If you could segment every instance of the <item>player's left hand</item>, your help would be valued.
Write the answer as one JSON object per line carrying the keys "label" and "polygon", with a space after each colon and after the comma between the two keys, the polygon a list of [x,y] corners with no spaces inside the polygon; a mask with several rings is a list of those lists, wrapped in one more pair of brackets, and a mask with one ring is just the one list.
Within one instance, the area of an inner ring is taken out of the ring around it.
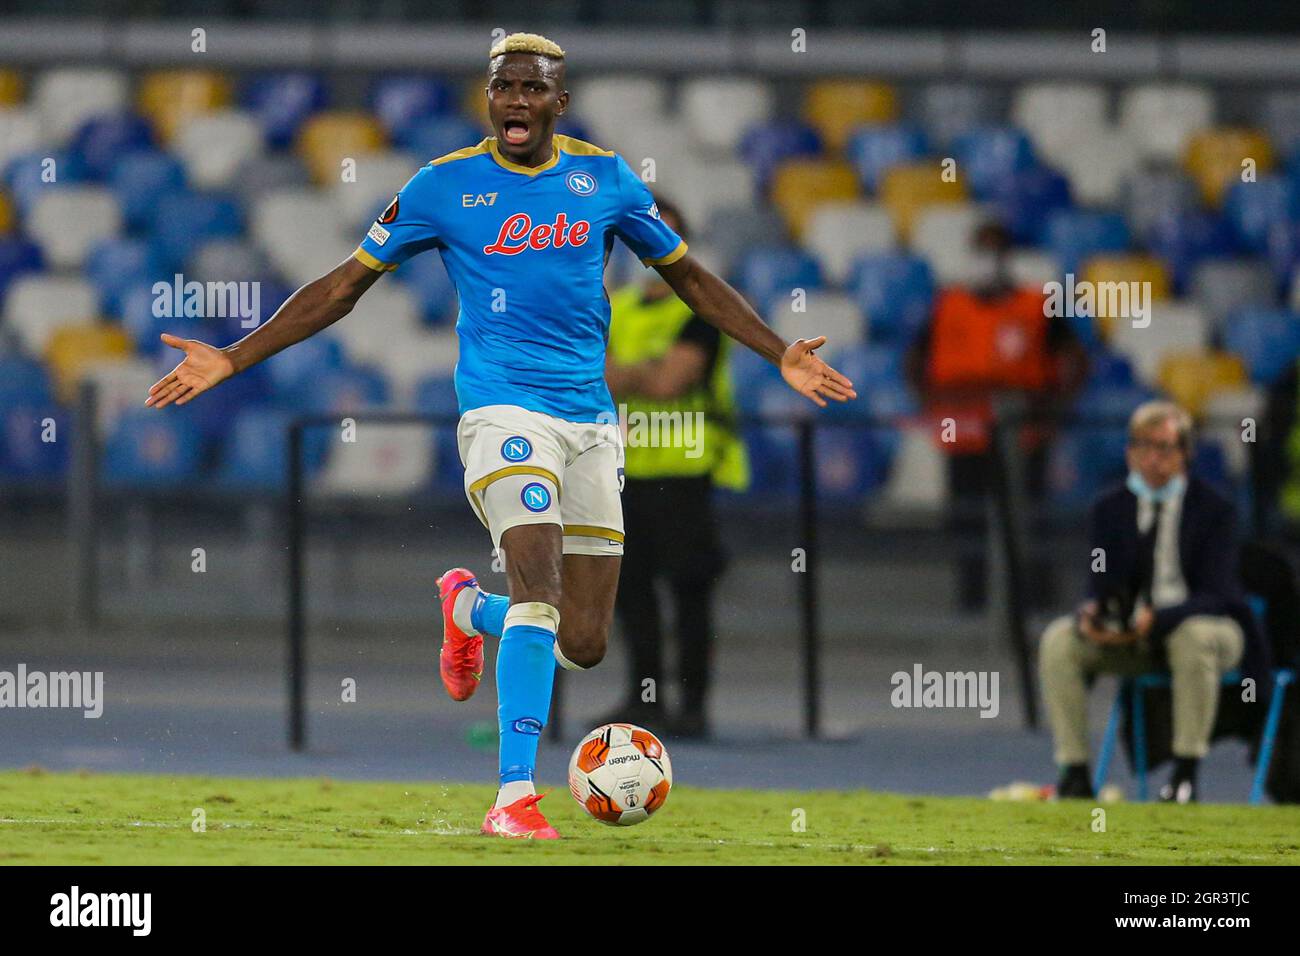
{"label": "player's left hand", "polygon": [[812,340],[798,339],[787,348],[781,359],[780,370],[783,378],[794,390],[808,398],[821,407],[826,407],[825,397],[842,402],[858,397],[851,381],[828,365],[813,353],[827,341],[825,335]]}

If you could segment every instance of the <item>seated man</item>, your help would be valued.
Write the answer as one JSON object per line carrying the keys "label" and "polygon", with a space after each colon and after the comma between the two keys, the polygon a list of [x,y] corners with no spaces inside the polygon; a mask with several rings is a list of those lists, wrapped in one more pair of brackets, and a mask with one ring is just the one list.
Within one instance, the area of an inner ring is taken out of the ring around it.
{"label": "seated man", "polygon": [[1207,483],[1186,475],[1191,448],[1191,419],[1185,411],[1171,402],[1153,401],[1141,405],[1129,419],[1127,459],[1129,473],[1126,485],[1103,493],[1093,505],[1090,522],[1088,598],[1075,615],[1058,618],[1044,632],[1040,650],[1040,673],[1061,773],[1059,797],[1093,797],[1088,763],[1087,690],[1092,676],[1100,672],[1131,675],[1167,667],[1172,677],[1173,775],[1160,794],[1162,800],[1186,803],[1195,801],[1197,761],[1207,752],[1216,714],[1221,677],[1240,662],[1249,623],[1238,580],[1234,506]]}

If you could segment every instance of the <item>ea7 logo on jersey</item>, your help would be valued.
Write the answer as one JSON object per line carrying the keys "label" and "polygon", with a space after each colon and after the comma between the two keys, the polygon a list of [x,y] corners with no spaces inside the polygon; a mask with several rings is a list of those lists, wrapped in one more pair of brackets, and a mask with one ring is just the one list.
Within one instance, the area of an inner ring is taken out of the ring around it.
{"label": "ea7 logo on jersey", "polygon": [[462,194],[462,206],[467,208],[479,206],[493,206],[499,194],[495,192],[483,194]]}
{"label": "ea7 logo on jersey", "polygon": [[567,244],[576,247],[586,243],[590,229],[590,223],[586,220],[578,220],[570,224],[564,212],[559,212],[553,223],[541,223],[534,226],[530,216],[524,212],[512,215],[503,222],[496,240],[482,249],[485,255],[499,254],[513,256],[529,249],[540,251],[548,247],[559,248]]}

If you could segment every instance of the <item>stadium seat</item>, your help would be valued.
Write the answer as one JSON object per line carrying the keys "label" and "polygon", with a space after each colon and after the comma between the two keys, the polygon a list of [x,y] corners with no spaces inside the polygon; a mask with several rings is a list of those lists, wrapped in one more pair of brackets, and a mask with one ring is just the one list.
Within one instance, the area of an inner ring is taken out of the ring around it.
{"label": "stadium seat", "polygon": [[843,150],[851,134],[857,127],[893,123],[897,118],[899,109],[895,89],[889,84],[852,79],[816,80],[806,91],[803,104],[802,118],[816,130],[828,150],[838,153]]}
{"label": "stadium seat", "polygon": [[161,140],[166,143],[172,142],[190,120],[228,105],[231,100],[231,87],[228,79],[219,73],[201,70],[167,70],[147,74],[141,79],[137,95],[138,110],[150,119]]}
{"label": "stadium seat", "polygon": [[339,182],[329,190],[342,223],[359,241],[374,219],[382,213],[397,193],[428,159],[421,160],[410,154],[385,150],[356,157],[356,178],[354,182]]}
{"label": "stadium seat", "polygon": [[109,183],[118,198],[127,228],[136,231],[146,228],[153,222],[156,203],[166,195],[183,192],[186,186],[184,166],[176,159],[167,153],[152,151],[138,151],[122,156],[114,165],[109,175]]}
{"label": "stadium seat", "polygon": [[1187,84],[1146,84],[1127,88],[1121,95],[1119,106],[1119,121],[1123,130],[1135,145],[1141,158],[1160,162],[1173,163],[1180,159],[1191,135],[1212,125],[1214,117],[1213,96],[1207,88]]}
{"label": "stadium seat", "polygon": [[981,199],[989,196],[995,184],[1033,167],[1036,161],[1029,139],[1021,130],[1007,126],[991,126],[972,129],[958,136],[951,146],[957,162],[957,176],[974,196]]}
{"label": "stadium seat", "polygon": [[41,125],[40,113],[34,109],[23,107],[2,107],[0,111],[0,169],[7,167],[11,160],[17,157],[34,153],[40,148],[45,138]]}
{"label": "stadium seat", "polygon": [[898,449],[892,460],[892,466],[881,496],[882,504],[901,509],[938,510],[946,504],[948,495],[946,456],[933,439],[933,428],[929,424],[904,428],[901,432]]}
{"label": "stadium seat", "polygon": [[350,362],[370,364],[383,369],[385,361],[398,351],[398,342],[404,346],[419,333],[423,332],[420,306],[410,288],[400,283],[384,283],[372,287],[358,302],[346,320],[332,325],[324,334],[337,338],[343,344],[346,356]]}
{"label": "stadium seat", "polygon": [[1224,204],[1224,214],[1233,229],[1237,243],[1244,249],[1256,253],[1264,252],[1267,248],[1270,231],[1276,226],[1285,227],[1287,223],[1300,221],[1300,184],[1290,177],[1264,173],[1254,182],[1236,181],[1229,186]]}
{"label": "stadium seat", "polygon": [[313,491],[332,494],[407,495],[420,492],[429,486],[435,467],[436,448],[434,431],[427,426],[394,424],[359,421],[352,442],[330,441],[326,464],[313,481]]}
{"label": "stadium seat", "polygon": [[886,450],[876,439],[876,430],[859,428],[837,428],[823,425],[819,430],[814,451],[814,462],[818,494],[828,500],[840,502],[863,498],[885,482],[889,466],[889,456]]}
{"label": "stadium seat", "polygon": [[71,67],[49,69],[37,76],[32,87],[31,104],[39,116],[43,135],[55,146],[62,146],[86,120],[96,115],[120,113],[128,107],[128,86],[126,76],[118,70]]}
{"label": "stadium seat", "polygon": [[[483,139],[483,131],[476,125],[457,115],[437,115],[423,118],[404,127],[394,141],[399,146],[417,159],[419,165],[464,147],[474,145]],[[412,167],[412,175],[417,167]]]}
{"label": "stadium seat", "polygon": [[311,74],[299,73],[280,73],[257,76],[245,84],[241,94],[241,104],[253,114],[261,126],[266,141],[272,148],[282,148],[292,143],[304,121],[313,113],[324,108],[328,102],[328,90],[320,78]]}
{"label": "stadium seat", "polygon": [[14,106],[23,102],[24,96],[24,85],[21,74],[15,70],[6,68],[0,70],[0,107]]}
{"label": "stadium seat", "polygon": [[163,414],[154,409],[137,408],[122,415],[104,442],[102,462],[102,478],[106,485],[158,487],[178,485],[198,475],[201,467],[202,445],[197,432],[182,416]]}
{"label": "stadium seat", "polygon": [[[682,167],[669,167],[668,175],[660,177],[659,182],[649,184],[656,195],[670,199],[682,210],[693,229],[710,221],[718,211],[744,206],[755,207],[755,180],[749,167],[735,159],[721,158],[705,163],[696,156],[691,156]],[[778,226],[777,236],[783,234]]]}
{"label": "stadium seat", "polygon": [[123,416],[140,408],[148,390],[160,377],[153,363],[145,359],[125,357],[119,360],[89,364],[82,371],[81,379],[95,386],[96,400],[96,430],[101,439],[109,435]]}
{"label": "stadium seat", "polygon": [[1262,261],[1243,259],[1211,259],[1200,262],[1194,269],[1189,285],[1190,297],[1201,306],[1216,326],[1223,327],[1230,312],[1242,306],[1273,307],[1277,299],[1275,282],[1270,268]]}
{"label": "stadium seat", "polygon": [[397,280],[410,288],[419,307],[424,324],[436,326],[450,325],[456,319],[458,308],[457,294],[440,256],[432,254],[414,256],[393,274]]}
{"label": "stadium seat", "polygon": [[219,238],[206,241],[193,252],[186,277],[203,281],[240,281],[256,279],[264,276],[268,270],[263,256],[252,244],[240,238]]}
{"label": "stadium seat", "polygon": [[974,245],[974,236],[979,226],[991,218],[986,209],[973,203],[931,206],[920,211],[912,230],[910,246],[913,253],[928,261],[938,285],[967,283],[976,280],[979,257]]}
{"label": "stadium seat", "polygon": [[30,356],[43,354],[55,329],[62,325],[89,321],[97,316],[97,297],[93,287],[86,279],[69,277],[51,277],[39,275],[23,275],[11,283],[4,304],[4,327],[16,335],[19,343]]}
{"label": "stadium seat", "polygon": [[1239,388],[1247,382],[1247,375],[1243,362],[1238,356],[1220,352],[1190,350],[1167,353],[1161,361],[1158,379],[1161,389],[1194,416],[1199,416],[1208,400],[1216,393]]}
{"label": "stadium seat", "polygon": [[735,268],[732,284],[747,297],[758,311],[765,313],[779,300],[784,303],[790,302],[793,290],[801,288],[808,292],[822,287],[822,279],[820,269],[815,259],[796,247],[770,244],[752,246],[746,250]]}
{"label": "stadium seat", "polygon": [[[223,446],[217,478],[218,486],[233,489],[267,492],[282,490],[287,484],[289,426],[295,414],[288,410],[263,406],[255,406],[238,411]],[[308,476],[318,472],[323,463],[331,440],[337,440],[337,434],[319,426],[303,431],[303,473]]]}
{"label": "stadium seat", "polygon": [[73,186],[82,181],[74,161],[66,150],[54,151],[37,150],[33,153],[25,154],[12,158],[3,172],[8,196],[21,215],[26,215],[40,198],[50,193]]}
{"label": "stadium seat", "polygon": [[864,323],[854,300],[844,293],[824,292],[810,292],[806,297],[804,312],[794,312],[790,302],[775,301],[767,320],[777,332],[788,341],[825,335],[828,340],[824,350],[818,353],[830,360],[844,351],[860,344],[864,337]]}
{"label": "stadium seat", "polygon": [[[1118,298],[1101,294],[1101,283],[1122,283],[1130,290],[1129,282],[1144,284],[1142,295],[1146,295],[1149,289],[1150,303],[1163,302],[1170,297],[1170,281],[1167,271],[1159,259],[1143,254],[1112,254],[1091,255],[1083,264],[1082,279],[1093,284],[1098,291],[1094,316],[1103,331],[1108,333],[1115,322],[1129,318],[1140,303],[1132,302],[1130,293]],[[1111,314],[1112,307],[1125,308],[1125,300],[1130,314]]]}
{"label": "stadium seat", "polygon": [[1212,213],[1195,210],[1179,213],[1170,213],[1156,220],[1152,225],[1148,243],[1152,252],[1164,260],[1171,273],[1176,291],[1183,291],[1189,286],[1196,265],[1207,258],[1227,256],[1232,252],[1233,246],[1230,228],[1224,219]]}
{"label": "stadium seat", "polygon": [[1284,90],[1274,89],[1264,93],[1259,116],[1261,126],[1277,149],[1280,155],[1293,155],[1300,146],[1300,90]]}
{"label": "stadium seat", "polygon": [[230,188],[236,191],[246,208],[250,208],[264,195],[279,191],[301,189],[310,179],[305,165],[299,157],[289,153],[254,155],[244,162],[234,176]]}
{"label": "stadium seat", "polygon": [[999,95],[990,87],[955,81],[945,81],[928,85],[919,93],[917,109],[930,142],[936,147],[947,150],[956,137],[972,129],[988,125],[999,121],[1002,111]]}
{"label": "stadium seat", "polygon": [[152,231],[159,253],[169,265],[180,269],[187,265],[191,254],[205,242],[215,238],[234,238],[243,233],[243,216],[237,200],[229,194],[217,192],[181,192],[164,195],[156,204]]}
{"label": "stadium seat", "polygon": [[929,265],[919,257],[902,254],[865,255],[856,260],[852,268],[849,287],[863,315],[871,342],[891,342],[907,345],[929,319],[934,297],[934,278]]}
{"label": "stadium seat", "polygon": [[458,338],[453,328],[431,328],[421,327],[396,331],[381,359],[373,362],[374,366],[382,371],[389,385],[390,401],[400,407],[411,407],[419,382],[431,373],[451,376],[454,372],[458,357]]}
{"label": "stadium seat", "polygon": [[1256,384],[1239,388],[1219,390],[1209,397],[1202,409],[1203,420],[1200,430],[1201,440],[1215,442],[1223,451],[1228,472],[1236,477],[1249,474],[1251,449],[1242,439],[1244,423],[1248,418],[1260,423],[1266,413],[1267,397],[1264,389]]}
{"label": "stadium seat", "polygon": [[1143,170],[1140,175],[1131,175],[1124,184],[1123,205],[1125,216],[1134,235],[1141,241],[1149,240],[1156,223],[1166,217],[1181,214],[1193,209],[1199,202],[1193,181],[1184,172],[1168,169]]}
{"label": "stadium seat", "polygon": [[1055,257],[1048,253],[1037,249],[1016,248],[1009,253],[1007,266],[1012,280],[1017,286],[1031,286],[1041,288],[1045,283],[1062,280],[1064,271]]}
{"label": "stadium seat", "polygon": [[1198,185],[1203,203],[1215,207],[1219,206],[1228,188],[1235,182],[1241,182],[1244,160],[1253,159],[1259,175],[1273,168],[1273,148],[1262,131],[1236,128],[1206,129],[1192,135],[1188,141],[1184,157],[1184,168]]}
{"label": "stadium seat", "polygon": [[230,185],[236,174],[249,159],[261,153],[264,147],[262,129],[251,114],[229,109],[223,109],[191,119],[176,137],[172,148],[184,163],[190,182],[201,188],[218,188]]}
{"label": "stadium seat", "polygon": [[771,186],[772,201],[782,216],[791,234],[797,238],[801,237],[816,208],[823,203],[848,201],[856,198],[858,186],[852,168],[842,161],[810,159],[792,159],[782,163],[775,171]]}
{"label": "stadium seat", "polygon": [[298,406],[301,410],[324,415],[343,415],[382,407],[389,402],[389,387],[382,374],[373,368],[346,367],[314,375],[305,382],[302,392],[294,397],[300,402]]}
{"label": "stadium seat", "polygon": [[1097,131],[1091,136],[1079,139],[1071,149],[1051,158],[1052,164],[1062,170],[1069,180],[1075,200],[1082,204],[1096,206],[1112,206],[1120,200],[1125,183],[1136,175],[1146,175],[1144,170],[1140,172],[1141,158],[1136,144],[1124,129],[1108,126]]}
{"label": "stadium seat", "polygon": [[0,405],[0,476],[10,479],[33,481],[48,481],[59,478],[66,470],[71,442],[66,439],[72,424],[65,412],[47,395],[0,391],[5,400]]}
{"label": "stadium seat", "polygon": [[769,84],[761,80],[737,77],[703,77],[684,79],[679,94],[681,117],[693,141],[703,149],[714,155],[734,155],[745,130],[765,119],[773,112],[773,95]]}
{"label": "stadium seat", "polygon": [[385,144],[385,136],[382,128],[374,118],[365,113],[341,111],[328,111],[315,114],[304,123],[298,134],[296,148],[307,167],[314,182],[326,187],[342,181],[344,158],[356,159],[364,154],[382,149]]}
{"label": "stadium seat", "polygon": [[851,134],[845,148],[845,157],[853,166],[864,189],[873,194],[877,191],[884,174],[894,166],[913,163],[927,155],[928,145],[924,132],[919,126],[907,124],[891,124],[858,128]]}
{"label": "stadium seat", "polygon": [[171,281],[165,263],[148,240],[114,237],[99,242],[91,248],[85,260],[84,273],[94,285],[99,297],[100,313],[106,315],[121,315],[122,295],[133,286],[163,280]]}
{"label": "stadium seat", "polygon": [[[751,200],[743,204],[716,208],[708,217],[700,238],[713,249],[721,264],[725,274],[732,274],[746,250],[751,246],[784,241],[786,237],[785,227],[779,215],[768,205],[755,203]],[[621,243],[614,248],[623,248]]]}
{"label": "stadium seat", "polygon": [[748,128],[742,137],[739,146],[739,156],[752,169],[758,188],[765,191],[772,175],[780,164],[794,158],[815,156],[822,147],[816,131],[804,124],[789,120],[771,119],[756,124]]}
{"label": "stadium seat", "polygon": [[881,204],[856,201],[822,203],[815,209],[803,235],[803,246],[817,258],[827,281],[838,286],[844,285],[849,278],[853,260],[863,254],[892,252],[896,245],[893,223],[888,211]]}
{"label": "stadium seat", "polygon": [[102,181],[108,178],[112,170],[122,156],[135,151],[150,150],[154,147],[152,130],[144,119],[129,113],[91,116],[77,131],[71,142],[70,151],[76,162],[79,170],[87,179]]}
{"label": "stadium seat", "polygon": [[27,231],[41,247],[50,266],[57,269],[74,269],[82,266],[90,249],[96,244],[117,234],[122,226],[123,218],[116,196],[108,188],[78,185],[47,191],[35,202],[27,218]]}
{"label": "stadium seat", "polygon": [[1129,245],[1128,228],[1122,216],[1116,213],[1059,209],[1049,215],[1046,232],[1047,245],[1060,262],[1066,273],[1078,272],[1084,260],[1097,253],[1126,251]]}
{"label": "stadium seat", "polygon": [[12,282],[24,274],[41,271],[45,266],[41,249],[29,240],[20,236],[0,236],[0,308],[4,306],[5,297]]}
{"label": "stadium seat", "polygon": [[407,131],[414,125],[433,116],[455,112],[457,95],[455,88],[450,83],[438,78],[422,75],[380,76],[373,84],[369,92],[369,106],[393,141],[403,142]]}
{"label": "stadium seat", "polygon": [[71,404],[75,398],[77,386],[86,369],[97,364],[122,360],[131,354],[131,340],[121,327],[102,323],[90,324],[65,324],[52,331],[44,355],[53,377],[57,395],[65,404]]}
{"label": "stadium seat", "polygon": [[1250,380],[1264,386],[1272,385],[1292,366],[1300,355],[1300,315],[1282,309],[1240,308],[1230,313],[1222,329],[1223,346],[1242,360],[1249,373]]}
{"label": "stadium seat", "polygon": [[960,174],[955,182],[943,182],[938,161],[932,162],[893,167],[886,173],[880,187],[880,198],[893,217],[897,234],[905,241],[910,237],[913,225],[923,210],[932,205],[964,202],[968,196]]}
{"label": "stadium seat", "polygon": [[1013,242],[1036,246],[1042,244],[1048,219],[1053,211],[1071,207],[1072,201],[1069,183],[1064,176],[1052,169],[1037,165],[1026,169],[1009,173],[992,183],[987,194],[987,201],[996,212],[997,217],[1011,232]]}
{"label": "stadium seat", "polygon": [[1131,363],[1127,358],[1103,346],[1090,350],[1088,358],[1088,374],[1086,387],[1091,388],[1119,387],[1128,388],[1136,384]]}
{"label": "stadium seat", "polygon": [[[652,76],[637,76],[622,72],[587,77],[575,92],[574,102],[581,104],[582,114],[602,143],[619,143],[630,128],[640,121],[656,121],[667,115],[668,87],[662,79]],[[476,104],[484,108],[482,93],[477,92]],[[633,103],[637,105],[634,110],[627,107]]]}
{"label": "stadium seat", "polygon": [[271,262],[291,284],[300,285],[323,274],[351,255],[364,233],[345,231],[347,224],[340,222],[336,203],[322,191],[297,188],[266,193],[256,201],[250,212],[250,234]]}
{"label": "stadium seat", "polygon": [[1112,324],[1109,339],[1111,347],[1128,358],[1141,382],[1153,386],[1157,385],[1160,367],[1165,356],[1177,352],[1196,351],[1204,348],[1210,340],[1210,324],[1206,315],[1196,306],[1171,300],[1153,303],[1151,323],[1144,327],[1135,327],[1131,321],[1119,321]]}
{"label": "stadium seat", "polygon": [[1071,150],[1078,141],[1093,136],[1107,125],[1107,91],[1099,85],[1076,83],[1032,83],[1021,87],[1014,95],[1010,115],[1011,121],[1027,133],[1037,153],[1052,163],[1059,156]]}
{"label": "stadium seat", "polygon": [[301,400],[294,397],[296,392],[301,392],[312,377],[325,372],[343,368],[345,361],[342,343],[336,339],[323,335],[316,335],[304,340],[293,347],[282,351],[265,361],[272,397],[289,406],[297,404]]}
{"label": "stadium seat", "polygon": [[1269,231],[1266,248],[1267,259],[1279,284],[1284,286],[1293,276],[1300,277],[1300,241],[1300,221],[1277,224]]}

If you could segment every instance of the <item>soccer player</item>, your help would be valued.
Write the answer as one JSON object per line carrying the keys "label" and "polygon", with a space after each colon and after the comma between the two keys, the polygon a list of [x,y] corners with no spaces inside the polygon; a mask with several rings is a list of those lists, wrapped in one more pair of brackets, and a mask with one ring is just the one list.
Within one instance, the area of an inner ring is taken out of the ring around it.
{"label": "soccer player", "polygon": [[505,558],[509,596],[484,593],[468,569],[451,569],[438,579],[445,631],[439,670],[453,700],[472,696],[482,675],[484,635],[498,639],[497,680],[500,751],[498,796],[482,832],[516,838],[558,838],[537,807],[533,780],[539,736],[548,715],[555,667],[586,670],[605,656],[623,548],[621,435],[604,375],[610,308],[603,286],[603,267],[616,235],[661,275],[693,312],[778,366],[786,383],[818,405],[856,398],[851,382],[813,354],[826,338],[786,343],[764,324],[738,293],[688,255],[685,243],[662,221],[648,189],[617,154],[553,132],[568,107],[563,50],[541,35],[513,34],[494,44],[489,54],[487,106],[495,136],[431,161],[417,172],[373,225],[352,258],[297,291],[266,324],[224,349],[164,334],[162,341],[186,353],[179,365],[151,387],[147,406],[184,405],[209,388],[342,319],[375,280],[417,253],[437,248],[459,293],[459,352],[455,380],[461,417],[457,435],[467,498]]}

